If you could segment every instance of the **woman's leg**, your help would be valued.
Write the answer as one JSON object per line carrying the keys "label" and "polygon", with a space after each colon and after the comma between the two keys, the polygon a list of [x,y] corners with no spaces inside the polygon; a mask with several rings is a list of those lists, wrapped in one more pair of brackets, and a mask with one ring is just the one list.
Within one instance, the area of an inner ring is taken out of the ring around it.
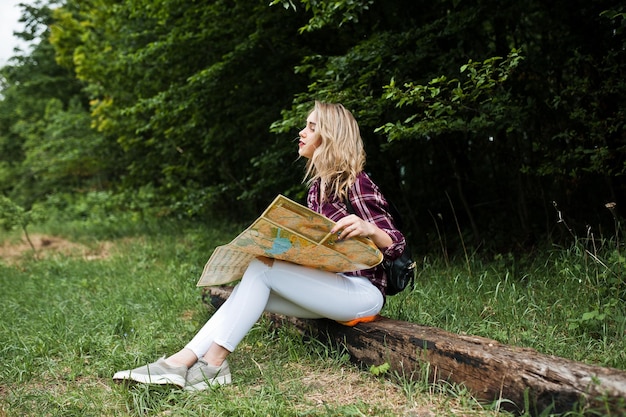
{"label": "woman's leg", "polygon": [[260,317],[264,310],[299,317],[325,317],[340,321],[345,321],[377,314],[383,306],[383,296],[367,279],[320,271],[285,262],[277,261],[266,263],[260,260],[253,260],[228,300],[220,307],[184,349],[166,359],[160,359],[156,362],[139,368],[117,372],[112,378],[116,380],[133,380],[144,383],[166,384],[171,383],[185,388],[204,389],[209,385],[230,383],[230,371],[225,358],[239,343]]}
{"label": "woman's leg", "polygon": [[[259,277],[271,269],[270,265],[256,259],[251,262],[239,284],[235,288],[224,304],[216,311],[185,348],[191,351],[199,358],[204,357],[216,338],[220,335],[219,345],[232,353],[238,343],[259,319],[267,303],[270,291]],[[223,333],[230,333],[234,341],[223,340]]]}
{"label": "woman's leg", "polygon": [[[383,306],[383,296],[366,278],[352,277],[313,269],[281,261],[274,261],[272,266],[255,259],[247,269],[242,279],[226,302],[222,305],[199,332],[187,345],[185,349],[194,353],[197,358],[204,357],[208,362],[219,363],[214,354],[225,354],[232,352],[265,310],[277,313],[304,318],[314,318],[325,317],[340,321],[344,321],[377,314]],[[170,358],[174,359],[177,354]]]}
{"label": "woman's leg", "polygon": [[309,268],[283,261],[276,261],[270,273],[266,275],[267,284],[271,289],[271,294],[265,309],[270,312],[302,318],[328,318],[339,321],[347,321],[357,318],[372,316],[378,314],[383,306],[384,300],[382,294],[367,278],[348,276]]}

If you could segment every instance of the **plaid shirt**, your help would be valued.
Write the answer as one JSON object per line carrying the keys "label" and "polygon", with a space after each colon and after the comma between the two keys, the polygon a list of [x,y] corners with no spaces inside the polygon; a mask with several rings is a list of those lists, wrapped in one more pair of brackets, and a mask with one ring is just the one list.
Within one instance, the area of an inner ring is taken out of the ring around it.
{"label": "plaid shirt", "polygon": [[[402,253],[406,245],[405,237],[394,225],[393,219],[390,213],[388,203],[378,187],[365,172],[360,172],[357,177],[355,182],[349,191],[350,202],[357,216],[369,222],[373,223],[389,235],[393,242],[389,247],[380,248],[385,259],[397,259]],[[350,214],[346,205],[341,199],[326,201],[320,206],[320,181],[316,180],[311,186],[308,193],[307,204],[309,208],[336,222],[342,218]],[[386,286],[386,275],[381,264],[373,268],[349,273],[347,275],[362,276],[368,278],[384,295]]]}

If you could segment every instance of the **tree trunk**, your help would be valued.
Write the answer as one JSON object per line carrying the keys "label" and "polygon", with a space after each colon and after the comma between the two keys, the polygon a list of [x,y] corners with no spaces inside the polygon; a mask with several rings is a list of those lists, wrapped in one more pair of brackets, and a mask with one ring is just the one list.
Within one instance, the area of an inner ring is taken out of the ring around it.
{"label": "tree trunk", "polygon": [[[469,389],[477,399],[490,402],[502,399],[501,408],[514,412],[526,412],[537,416],[550,407],[552,413],[562,413],[572,410],[576,403],[584,404],[587,409],[600,410],[602,414],[626,415],[626,371],[589,365],[553,356],[542,354],[532,349],[508,346],[487,338],[472,336],[462,336],[439,329],[390,319],[382,317],[374,322],[360,324],[354,327],[347,327],[330,320],[310,320],[293,318],[267,313],[277,327],[290,323],[306,336],[344,345],[355,362],[368,366],[389,363],[391,369],[409,377],[422,378],[423,372],[428,370],[430,382],[443,380],[463,385]],[[216,308],[230,296],[231,287],[210,287],[205,294]]]}

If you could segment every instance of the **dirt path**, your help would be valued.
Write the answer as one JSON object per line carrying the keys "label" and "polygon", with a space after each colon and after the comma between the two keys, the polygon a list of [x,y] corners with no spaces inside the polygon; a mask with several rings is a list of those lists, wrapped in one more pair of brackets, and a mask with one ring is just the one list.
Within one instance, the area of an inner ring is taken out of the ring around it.
{"label": "dirt path", "polygon": [[102,242],[93,247],[88,246],[70,241],[60,237],[41,234],[35,234],[30,236],[30,240],[35,248],[35,252],[24,236],[20,239],[6,240],[0,246],[0,259],[10,264],[15,264],[25,257],[31,257],[46,258],[57,255],[82,257],[87,260],[105,259],[109,257],[112,246],[112,242]]}

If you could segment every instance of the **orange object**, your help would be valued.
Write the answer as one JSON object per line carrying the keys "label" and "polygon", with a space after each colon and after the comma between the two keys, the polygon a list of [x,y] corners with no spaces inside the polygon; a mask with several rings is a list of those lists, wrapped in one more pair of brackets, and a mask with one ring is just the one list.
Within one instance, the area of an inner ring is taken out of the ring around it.
{"label": "orange object", "polygon": [[348,321],[343,322],[341,321],[336,321],[339,323],[346,326],[352,327],[360,323],[366,323],[374,321],[380,316],[378,315],[372,315],[374,316],[369,316],[358,318]]}

